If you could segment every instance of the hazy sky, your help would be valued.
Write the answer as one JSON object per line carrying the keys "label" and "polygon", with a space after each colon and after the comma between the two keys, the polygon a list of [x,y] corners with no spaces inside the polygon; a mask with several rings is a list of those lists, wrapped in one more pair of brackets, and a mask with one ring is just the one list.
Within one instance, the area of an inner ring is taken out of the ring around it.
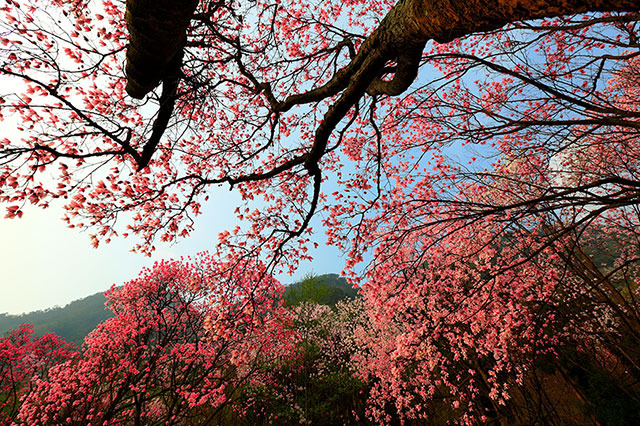
{"label": "hazy sky", "polygon": [[[44,210],[27,206],[22,219],[4,219],[6,205],[0,204],[0,296],[0,311],[14,314],[66,304],[73,300],[108,289],[112,284],[120,284],[137,276],[142,267],[152,265],[155,260],[193,255],[205,250],[212,249],[220,231],[234,226],[236,222],[232,213],[237,196],[227,191],[221,191],[220,197],[214,197],[205,207],[205,213],[197,219],[195,230],[190,238],[181,240],[178,244],[156,244],[157,249],[154,256],[150,258],[129,251],[136,241],[132,239],[115,238],[110,244],[102,244],[97,250],[90,246],[89,233],[67,228],[60,218],[64,212],[60,205]],[[320,244],[317,260],[300,268],[293,278],[287,276],[279,277],[284,283],[290,283],[311,271],[318,273],[339,272],[342,266],[333,249]]]}

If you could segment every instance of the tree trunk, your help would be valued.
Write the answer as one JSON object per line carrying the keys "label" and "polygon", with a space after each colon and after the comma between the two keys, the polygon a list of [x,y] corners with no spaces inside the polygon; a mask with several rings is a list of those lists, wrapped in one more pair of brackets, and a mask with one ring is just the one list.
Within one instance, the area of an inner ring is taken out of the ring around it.
{"label": "tree trunk", "polygon": [[198,3],[198,0],[127,0],[125,18],[129,35],[129,44],[127,48],[127,63],[126,67],[127,81],[126,91],[132,97],[141,99],[152,90],[164,79],[173,59],[181,55],[186,39],[186,31]]}
{"label": "tree trunk", "polygon": [[[442,43],[470,34],[498,29],[510,22],[586,12],[627,11],[640,11],[640,0],[492,0],[400,0],[384,18],[379,26],[363,43],[354,58],[327,83],[306,93],[293,95],[281,101],[274,98],[268,83],[255,82],[256,90],[263,91],[274,112],[283,112],[296,105],[315,102],[340,94],[339,98],[332,105],[317,128],[313,145],[307,154],[291,162],[291,166],[303,162],[311,175],[319,176],[318,162],[325,152],[329,138],[336,126],[365,94],[397,96],[405,92],[417,76],[423,50],[429,39]],[[166,78],[168,64],[182,51],[186,37],[186,30],[197,5],[197,0],[177,0],[173,1],[127,0],[127,22],[131,40],[127,53],[127,91],[132,97],[141,98]],[[137,160],[140,169],[145,167],[166,127],[168,120],[161,120],[154,128],[154,139],[145,148],[147,161]],[[172,115],[174,93],[166,96],[172,101],[164,103],[165,115]],[[390,63],[395,63],[391,79],[381,79],[388,72]]]}

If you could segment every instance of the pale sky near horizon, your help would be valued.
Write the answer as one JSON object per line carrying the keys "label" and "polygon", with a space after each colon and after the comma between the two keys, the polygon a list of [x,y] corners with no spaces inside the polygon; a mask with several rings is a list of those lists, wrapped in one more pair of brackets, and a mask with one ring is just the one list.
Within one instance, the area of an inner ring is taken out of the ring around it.
{"label": "pale sky near horizon", "polygon": [[[115,238],[110,244],[102,244],[96,249],[90,246],[89,233],[67,228],[66,224],[60,219],[64,212],[61,206],[54,206],[44,210],[27,206],[24,216],[20,219],[4,219],[6,205],[0,203],[0,295],[0,313],[16,314],[65,305],[70,302],[107,289],[113,284],[119,285],[136,277],[141,269],[152,265],[155,260],[193,256],[200,252],[213,249],[219,232],[232,228],[238,222],[233,213],[238,196],[223,190],[230,195],[212,196],[212,200],[203,207],[204,213],[196,219],[195,229],[191,236],[173,245],[158,243],[156,250],[151,258],[129,251],[137,241],[133,239]],[[285,284],[293,282],[310,272],[319,273],[339,273],[343,266],[334,248],[323,245],[324,236],[318,235],[319,246],[315,260],[300,267],[292,278],[287,275],[278,277]]]}

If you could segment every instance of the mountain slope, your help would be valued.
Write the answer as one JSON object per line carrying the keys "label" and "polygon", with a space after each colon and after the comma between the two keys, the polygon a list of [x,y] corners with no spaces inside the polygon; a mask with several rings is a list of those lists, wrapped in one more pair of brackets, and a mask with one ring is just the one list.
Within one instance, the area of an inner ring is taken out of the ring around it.
{"label": "mountain slope", "polygon": [[301,281],[290,285],[285,288],[284,298],[286,305],[294,305],[302,301],[311,301],[322,304],[333,306],[340,300],[347,298],[353,299],[357,297],[358,291],[348,284],[345,278],[335,274],[326,274],[318,276],[309,275]]}
{"label": "mountain slope", "polygon": [[103,293],[97,293],[85,298],[74,301],[63,307],[59,307],[17,315],[0,314],[0,335],[10,329],[14,329],[24,322],[34,325],[34,334],[39,335],[51,332],[63,338],[68,342],[72,342],[78,345],[82,344],[84,337],[101,322],[114,315],[105,308],[106,299]]}

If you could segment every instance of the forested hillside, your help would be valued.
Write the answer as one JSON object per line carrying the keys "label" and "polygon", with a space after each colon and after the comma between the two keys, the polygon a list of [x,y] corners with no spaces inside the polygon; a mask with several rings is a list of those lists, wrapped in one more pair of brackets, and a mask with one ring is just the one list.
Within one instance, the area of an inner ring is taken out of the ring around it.
{"label": "forested hillside", "polygon": [[356,298],[359,291],[348,284],[345,278],[335,274],[328,274],[316,276],[310,274],[299,282],[293,283],[285,288],[284,297],[286,304],[293,305],[301,301],[312,301],[319,304],[333,306],[339,301],[347,298],[352,299]]}
{"label": "forested hillside", "polygon": [[24,323],[33,325],[35,335],[41,335],[51,332],[63,338],[67,341],[80,345],[86,335],[105,319],[112,317],[113,313],[105,308],[106,297],[100,292],[79,300],[74,301],[63,307],[58,307],[17,315],[0,314],[0,335],[8,330],[17,328]]}

